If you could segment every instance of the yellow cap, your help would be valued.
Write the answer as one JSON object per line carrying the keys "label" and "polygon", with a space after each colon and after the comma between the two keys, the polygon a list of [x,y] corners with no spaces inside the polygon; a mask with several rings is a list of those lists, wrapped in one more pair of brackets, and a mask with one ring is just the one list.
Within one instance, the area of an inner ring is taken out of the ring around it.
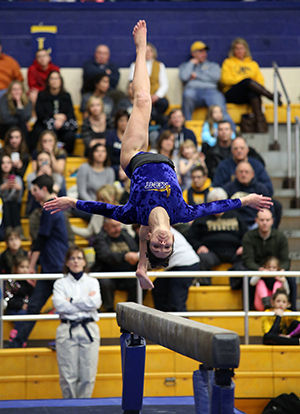
{"label": "yellow cap", "polygon": [[198,50],[204,50],[204,49],[208,50],[209,48],[204,42],[200,41],[196,41],[191,45],[190,50],[191,53]]}

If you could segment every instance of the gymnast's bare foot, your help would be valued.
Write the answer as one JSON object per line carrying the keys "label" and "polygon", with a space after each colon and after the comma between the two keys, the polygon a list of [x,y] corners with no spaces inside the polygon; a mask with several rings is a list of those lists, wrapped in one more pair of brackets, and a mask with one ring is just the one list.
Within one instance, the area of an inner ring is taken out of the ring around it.
{"label": "gymnast's bare foot", "polygon": [[134,27],[132,34],[133,34],[135,44],[137,49],[140,48],[146,48],[147,44],[147,31],[146,22],[143,20],[139,20]]}

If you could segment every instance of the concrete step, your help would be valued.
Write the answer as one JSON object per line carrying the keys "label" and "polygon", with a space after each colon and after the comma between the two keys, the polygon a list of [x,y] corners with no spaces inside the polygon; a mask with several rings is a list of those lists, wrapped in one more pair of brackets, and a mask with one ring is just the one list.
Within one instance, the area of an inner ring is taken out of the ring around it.
{"label": "concrete step", "polygon": [[[291,263],[291,269],[289,269],[293,271],[300,270],[300,255],[299,251],[290,251],[289,256]],[[300,297],[300,290],[298,296]]]}
{"label": "concrete step", "polygon": [[280,225],[280,230],[290,230],[299,229],[300,227],[300,209],[283,209],[281,222]]}
{"label": "concrete step", "polygon": [[278,189],[282,189],[283,187],[283,182],[285,178],[285,176],[284,175],[280,176],[275,176],[273,175],[270,177],[273,185],[274,191]]}
{"label": "concrete step", "polygon": [[284,233],[288,239],[289,249],[291,251],[300,251],[300,230],[285,230]]}
{"label": "concrete step", "polygon": [[284,209],[288,209],[291,207],[291,203],[292,201],[295,197],[295,190],[293,189],[284,189],[280,188],[282,189],[275,189],[273,197],[278,201],[280,202],[283,208]]}

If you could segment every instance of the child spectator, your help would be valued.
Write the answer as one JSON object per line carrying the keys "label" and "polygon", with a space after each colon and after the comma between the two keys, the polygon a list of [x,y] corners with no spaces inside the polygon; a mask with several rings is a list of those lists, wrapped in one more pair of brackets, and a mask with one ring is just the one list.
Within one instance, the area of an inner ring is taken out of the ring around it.
{"label": "child spectator", "polygon": [[89,115],[84,119],[81,131],[81,135],[84,143],[85,149],[85,156],[87,156],[89,148],[98,143],[105,145],[106,141],[105,137],[106,125],[106,115],[104,112],[104,106],[101,97],[91,96],[87,102],[86,110]]}
{"label": "child spectator", "polygon": [[179,172],[181,179],[181,187],[183,191],[191,186],[192,182],[191,170],[198,165],[201,165],[205,167],[204,154],[197,151],[197,148],[192,140],[185,140],[180,146],[179,170]]}
{"label": "child spectator", "polygon": [[7,274],[11,274],[13,270],[13,265],[16,260],[22,258],[27,257],[27,253],[21,246],[21,239],[20,235],[18,231],[9,228],[5,235],[6,249],[1,255],[0,259],[0,263],[1,273]]}
{"label": "child spectator", "polygon": [[[289,286],[287,281],[285,277],[281,276],[271,277],[265,278],[257,276],[252,276],[249,283],[253,286],[256,286],[255,290],[254,305],[255,309],[259,311],[263,311],[265,309],[270,307],[271,303],[271,297],[278,289],[283,287],[286,291],[288,295],[289,291]],[[265,261],[260,270],[267,271],[278,271],[282,270],[280,267],[280,262],[278,258],[274,256],[271,256]]]}
{"label": "child spectator", "polygon": [[272,297],[272,307],[270,310],[266,310],[266,312],[273,311],[275,315],[273,316],[268,316],[264,317],[262,321],[264,334],[263,339],[263,343],[266,345],[300,345],[300,322],[290,317],[284,315],[285,312],[290,312],[286,309],[290,306],[287,292],[282,288],[276,290]]}
{"label": "child spectator", "polygon": [[67,155],[65,150],[57,145],[57,137],[54,131],[46,130],[41,133],[37,146],[37,150],[33,152],[32,157],[32,170],[37,172],[37,155],[42,152],[47,152],[50,156],[51,160],[51,164],[53,172],[59,174],[63,176],[64,175],[66,160]]}
{"label": "child spectator", "polygon": [[99,319],[97,310],[101,305],[101,299],[99,283],[96,279],[89,276],[85,273],[87,263],[82,249],[76,246],[67,250],[64,268],[65,278],[56,280],[53,287],[53,303],[60,317],[61,323],[57,328],[56,339],[56,347],[59,370],[60,382],[63,398],[90,398],[93,391],[97,370],[100,340],[99,329],[96,323]]}
{"label": "child spectator", "polygon": [[[202,130],[202,144],[206,143],[211,147],[212,147],[216,144],[218,135],[218,122],[222,121],[223,119],[223,115],[222,108],[218,105],[213,105],[208,108],[208,111],[206,119],[206,120],[203,125]],[[234,139],[235,138],[235,134],[236,133],[232,132],[232,137],[230,138]]]}
{"label": "child spectator", "polygon": [[14,174],[18,175],[21,177],[23,177],[28,166],[29,161],[30,157],[28,152],[27,147],[22,130],[18,127],[12,127],[5,133],[4,146],[0,149],[1,155],[8,155],[11,157],[13,165],[13,170]]}
{"label": "child spectator", "polygon": [[20,216],[21,202],[23,190],[23,183],[21,177],[17,175],[13,174],[13,163],[11,157],[8,155],[3,155],[1,160],[0,183],[0,196],[2,200],[3,204],[3,217],[1,226],[4,230],[10,227],[15,228],[21,233],[21,225]]}
{"label": "child spectator", "polygon": [[[16,280],[10,279],[6,281],[5,288],[4,300],[5,312],[8,315],[22,315],[27,313],[28,303],[29,299],[33,292],[35,287],[36,281],[31,279],[23,280]],[[12,270],[13,274],[29,274],[29,259],[25,256],[15,257],[15,259]],[[9,337],[10,343],[17,335],[20,322],[16,321],[13,328],[10,332]],[[23,345],[26,346],[26,343]]]}

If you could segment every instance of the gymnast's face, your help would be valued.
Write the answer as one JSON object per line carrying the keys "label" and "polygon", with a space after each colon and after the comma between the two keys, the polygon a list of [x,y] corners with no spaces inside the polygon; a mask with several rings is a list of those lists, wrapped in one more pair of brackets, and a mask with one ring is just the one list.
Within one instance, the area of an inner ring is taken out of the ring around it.
{"label": "gymnast's face", "polygon": [[174,239],[173,235],[170,230],[162,230],[158,229],[151,234],[150,237],[149,243],[151,252],[157,257],[160,258],[164,258],[168,256],[169,256],[172,251]]}

